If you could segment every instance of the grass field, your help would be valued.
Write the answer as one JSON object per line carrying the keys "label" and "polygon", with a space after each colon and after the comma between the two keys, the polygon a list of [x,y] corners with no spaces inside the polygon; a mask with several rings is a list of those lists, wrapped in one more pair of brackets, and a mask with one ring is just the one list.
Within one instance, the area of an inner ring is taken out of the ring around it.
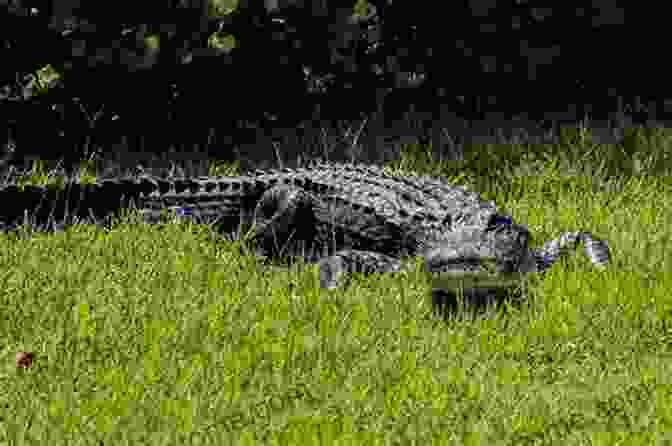
{"label": "grass field", "polygon": [[[524,304],[478,314],[458,313],[445,320],[435,315],[428,299],[431,282],[419,269],[412,273],[357,277],[348,289],[320,290],[315,266],[267,273],[234,242],[213,240],[207,227],[188,224],[136,225],[131,219],[108,231],[88,226],[72,227],[63,232],[22,237],[0,234],[0,445],[246,444],[309,445],[315,444],[410,445],[633,445],[672,444],[672,277],[668,242],[672,234],[672,186],[664,163],[670,146],[657,140],[645,157],[616,148],[594,147],[581,141],[554,148],[555,157],[538,156],[508,165],[495,158],[453,168],[406,158],[395,167],[460,176],[531,229],[536,245],[566,229],[588,229],[609,242],[614,264],[599,272],[579,253],[556,265],[542,277],[529,277]],[[32,367],[16,368],[16,352],[34,352]],[[513,152],[481,150],[481,155],[514,159]]]}

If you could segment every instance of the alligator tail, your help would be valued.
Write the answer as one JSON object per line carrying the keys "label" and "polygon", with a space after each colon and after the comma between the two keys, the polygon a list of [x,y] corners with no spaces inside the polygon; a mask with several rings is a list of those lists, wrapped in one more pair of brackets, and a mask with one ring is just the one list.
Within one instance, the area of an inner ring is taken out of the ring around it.
{"label": "alligator tail", "polygon": [[90,184],[68,183],[64,186],[52,185],[41,186],[31,185],[22,186],[8,185],[0,188],[0,202],[3,206],[0,210],[0,230],[14,229],[27,221],[34,229],[40,230],[57,228],[72,221],[93,219],[97,222],[138,201],[144,195],[156,190],[156,182],[146,178],[138,179],[112,179]]}

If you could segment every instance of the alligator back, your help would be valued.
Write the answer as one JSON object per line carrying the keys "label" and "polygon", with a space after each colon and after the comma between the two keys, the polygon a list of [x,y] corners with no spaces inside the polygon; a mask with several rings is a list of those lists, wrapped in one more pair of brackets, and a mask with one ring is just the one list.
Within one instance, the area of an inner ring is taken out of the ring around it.
{"label": "alligator back", "polygon": [[306,168],[260,171],[254,173],[253,178],[269,184],[273,182],[298,186],[326,200],[332,198],[370,208],[377,214],[392,220],[409,220],[416,224],[425,221],[430,225],[432,221],[442,225],[448,224],[452,227],[483,225],[482,219],[484,215],[491,216],[497,211],[494,202],[480,200],[479,195],[461,186],[452,185],[442,178],[416,175],[391,175],[378,166],[329,163],[322,163]]}
{"label": "alligator back", "polygon": [[64,190],[54,186],[27,186],[22,190],[13,185],[0,188],[0,199],[5,204],[0,212],[0,222],[5,229],[21,222],[27,213],[35,225],[40,226],[48,222],[59,222],[72,217],[101,219],[115,213],[121,208],[136,207],[141,209],[145,222],[157,222],[165,209],[178,208],[199,221],[217,221],[222,232],[233,232],[241,222],[250,223],[256,205],[263,194],[274,186],[285,185],[300,188],[331,207],[336,215],[344,215],[350,223],[356,215],[367,216],[398,228],[402,233],[413,234],[420,244],[434,244],[449,232],[466,228],[484,230],[496,214],[495,203],[484,201],[475,193],[436,177],[410,175],[400,176],[388,174],[381,167],[349,164],[321,163],[305,168],[258,171],[238,176],[203,177],[184,179],[164,179],[148,176],[136,178],[104,180],[93,184],[67,184]]}

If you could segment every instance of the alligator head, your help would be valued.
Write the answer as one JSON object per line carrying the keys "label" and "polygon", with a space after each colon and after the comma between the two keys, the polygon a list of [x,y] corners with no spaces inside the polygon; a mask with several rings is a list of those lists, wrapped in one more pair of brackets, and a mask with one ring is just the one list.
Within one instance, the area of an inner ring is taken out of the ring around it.
{"label": "alligator head", "polygon": [[458,295],[461,291],[466,299],[483,299],[485,295],[490,297],[518,286],[528,272],[542,272],[551,267],[559,257],[574,249],[579,242],[584,242],[584,251],[593,264],[599,267],[604,267],[610,262],[610,254],[606,242],[595,238],[588,232],[564,232],[558,238],[549,241],[539,248],[528,247],[530,233],[526,226],[513,223],[509,217],[497,216],[485,230],[479,228],[459,230],[445,235],[440,244],[424,252],[425,270],[432,275],[433,299],[445,300],[446,295]]}

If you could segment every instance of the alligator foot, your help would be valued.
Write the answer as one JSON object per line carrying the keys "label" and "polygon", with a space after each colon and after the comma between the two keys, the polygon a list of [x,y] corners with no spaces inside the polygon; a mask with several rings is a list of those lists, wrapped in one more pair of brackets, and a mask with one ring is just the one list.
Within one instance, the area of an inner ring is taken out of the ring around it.
{"label": "alligator foot", "polygon": [[556,239],[546,242],[541,248],[531,250],[535,261],[533,270],[541,272],[549,268],[559,258],[574,250],[579,242],[583,242],[584,253],[595,266],[599,268],[604,268],[610,261],[611,257],[607,242],[598,238],[594,237],[591,233],[583,231],[578,231],[574,232],[564,232]]}

